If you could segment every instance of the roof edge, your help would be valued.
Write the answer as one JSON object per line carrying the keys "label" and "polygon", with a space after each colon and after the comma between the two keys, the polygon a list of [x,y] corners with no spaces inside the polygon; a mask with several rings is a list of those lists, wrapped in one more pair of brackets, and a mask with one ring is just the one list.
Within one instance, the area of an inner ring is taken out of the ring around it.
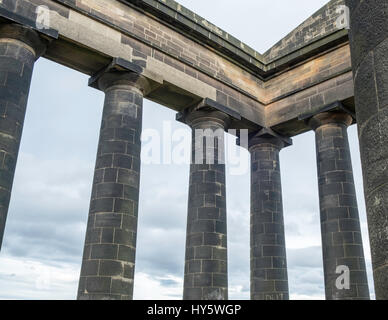
{"label": "roof edge", "polygon": [[[326,50],[332,46],[336,46],[340,43],[344,43],[348,41],[348,31],[345,29],[339,29],[323,35],[304,45],[284,54],[280,55],[274,59],[266,56],[275,45],[267,50],[265,54],[261,54],[220,28],[173,0],[118,0],[121,2],[141,9],[151,14],[165,22],[174,25],[179,31],[192,37],[208,45],[217,51],[235,61],[260,77],[264,79],[285,68],[287,68],[294,63],[300,62],[302,58],[307,58],[314,55],[319,49],[322,44]],[[315,15],[333,2],[332,0],[312,15]]]}

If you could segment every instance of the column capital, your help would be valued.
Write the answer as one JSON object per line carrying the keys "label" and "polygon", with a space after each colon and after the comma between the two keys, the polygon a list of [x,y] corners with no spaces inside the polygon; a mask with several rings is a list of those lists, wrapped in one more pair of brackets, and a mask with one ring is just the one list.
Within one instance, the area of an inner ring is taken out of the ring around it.
{"label": "column capital", "polygon": [[327,112],[323,112],[316,115],[315,115],[308,120],[307,121],[308,125],[314,130],[315,130],[324,125],[331,124],[342,124],[346,126],[346,127],[350,126],[353,122],[353,118],[349,113],[342,111],[329,111]]}
{"label": "column capital", "polygon": [[6,38],[20,41],[29,47],[30,51],[32,50],[35,56],[36,60],[43,55],[49,43],[49,39],[41,37],[38,32],[28,27],[14,23],[6,23],[4,24],[0,24],[0,38]]}
{"label": "column capital", "polygon": [[105,92],[111,88],[115,86],[121,86],[125,87],[130,86],[134,87],[140,91],[145,95],[149,92],[150,88],[150,84],[148,80],[142,75],[143,68],[133,63],[128,61],[121,58],[114,58],[110,64],[98,72],[93,76],[89,80],[89,86]]}
{"label": "column capital", "polygon": [[200,103],[188,108],[177,114],[176,120],[186,124],[193,128],[207,128],[210,126],[214,126],[221,127],[226,130],[227,130],[232,120],[235,119],[240,120],[241,118],[240,114],[234,110],[227,107],[219,103],[208,98],[204,98]]}
{"label": "column capital", "polygon": [[328,124],[333,124],[337,123],[349,126],[354,122],[356,117],[354,113],[345,107],[339,100],[334,103],[327,105],[320,109],[315,111],[304,114],[299,117],[299,120],[303,120],[309,126],[314,130],[315,130],[323,125]]}
{"label": "column capital", "polygon": [[254,147],[265,144],[269,144],[273,145],[279,149],[279,150],[292,145],[292,139],[284,136],[280,135],[269,128],[262,128],[262,129],[249,135],[249,141],[248,146],[250,151]]}

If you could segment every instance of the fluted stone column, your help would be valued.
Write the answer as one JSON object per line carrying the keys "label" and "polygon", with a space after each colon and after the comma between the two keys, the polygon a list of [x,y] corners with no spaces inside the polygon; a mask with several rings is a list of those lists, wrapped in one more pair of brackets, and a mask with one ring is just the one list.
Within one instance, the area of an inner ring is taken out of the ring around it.
{"label": "fluted stone column", "polygon": [[121,300],[132,299],[133,293],[137,229],[140,173],[140,162],[143,94],[147,83],[143,77],[133,72],[120,71],[107,71],[98,80],[98,88],[105,92],[105,100],[94,178],[82,265],[78,294],[78,299],[114,299]]}
{"label": "fluted stone column", "polygon": [[191,110],[186,113],[184,121],[192,127],[192,162],[190,168],[190,179],[188,209],[184,283],[184,300],[226,300],[228,296],[227,261],[227,228],[225,178],[224,147],[224,131],[228,125],[229,117],[220,111],[196,110]]}
{"label": "fluted stone column", "polygon": [[21,138],[33,69],[35,61],[42,55],[46,47],[47,42],[39,37],[37,32],[25,27],[14,24],[0,24],[0,249],[1,249],[13,182]]}
{"label": "fluted stone column", "polygon": [[[315,130],[320,203],[322,242],[326,299],[330,300],[349,299],[369,299],[369,293],[358,210],[347,131],[348,126],[352,123],[352,117],[347,113],[340,111],[338,112],[324,112],[316,115],[310,119],[309,124]],[[337,269],[340,265],[349,268],[350,274],[350,289],[342,289],[337,287],[336,280],[343,273],[343,269]]]}
{"label": "fluted stone column", "polygon": [[388,300],[388,172],[388,42],[388,0],[346,0],[346,4],[349,6],[351,27],[350,32],[350,41],[355,90],[354,90],[359,139],[364,181],[364,186],[374,278],[376,299]]}
{"label": "fluted stone column", "polygon": [[251,238],[251,300],[285,300],[289,299],[286,253],[282,198],[281,179],[280,172],[279,153],[281,149],[291,144],[291,140],[281,137],[267,129],[263,130],[251,136],[249,140],[249,150],[251,154]]}

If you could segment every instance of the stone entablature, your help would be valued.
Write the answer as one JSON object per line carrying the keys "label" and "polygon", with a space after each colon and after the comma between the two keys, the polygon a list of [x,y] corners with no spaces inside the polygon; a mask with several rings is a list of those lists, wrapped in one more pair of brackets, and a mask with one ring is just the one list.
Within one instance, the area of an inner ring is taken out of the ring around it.
{"label": "stone entablature", "polygon": [[[350,72],[350,64],[347,31],[328,28],[327,23],[335,22],[339,14],[333,9],[344,1],[333,0],[265,54],[261,55],[236,39],[173,1],[40,0],[3,0],[0,4],[0,14],[24,24],[28,23],[33,27],[37,22],[37,6],[48,6],[50,27],[58,32],[58,40],[52,43],[46,52],[45,57],[90,75],[94,74],[107,65],[112,58],[121,58],[143,67],[143,74],[152,84],[152,89],[146,97],[176,110],[181,111],[191,105],[208,98],[235,110],[241,114],[241,122],[235,122],[231,127],[255,129],[268,126],[274,127],[289,137],[310,129],[297,120],[300,113],[305,113],[310,108],[339,100],[352,99],[352,81],[345,81],[346,90],[330,91],[326,100],[317,95],[317,89],[320,85],[327,86],[329,82],[336,83],[344,80],[344,74]],[[315,36],[303,43],[300,36],[308,31]]]}

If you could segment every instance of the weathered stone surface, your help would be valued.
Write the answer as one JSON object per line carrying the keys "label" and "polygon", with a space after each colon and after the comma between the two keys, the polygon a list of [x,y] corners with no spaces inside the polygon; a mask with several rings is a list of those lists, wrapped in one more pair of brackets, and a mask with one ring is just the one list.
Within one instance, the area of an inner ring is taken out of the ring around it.
{"label": "weathered stone surface", "polygon": [[2,244],[15,170],[21,138],[31,80],[34,64],[39,57],[46,45],[37,33],[24,27],[12,24],[4,24],[0,26],[0,138],[0,250]]}
{"label": "weathered stone surface", "polygon": [[[306,111],[301,105],[313,108],[322,106],[332,100],[342,100],[351,98],[353,94],[351,81],[337,90],[330,88],[321,95],[321,88],[329,81],[335,85],[350,68],[350,58],[347,51],[347,31],[336,29],[335,23],[340,13],[335,10],[337,6],[342,4],[343,0],[332,1],[278,43],[265,55],[261,55],[220,29],[173,1],[101,1],[85,0],[81,2],[62,0],[22,0],[0,2],[0,7],[21,18],[34,22],[37,18],[37,7],[42,4],[50,9],[50,25],[57,30],[60,36],[45,54],[48,58],[91,75],[106,65],[111,58],[118,57],[128,60],[144,68],[143,75],[155,84],[147,97],[179,112],[205,98],[210,98],[240,112],[243,121],[230,124],[234,128],[247,128],[253,131],[260,127],[277,126],[276,130],[291,137],[309,129],[293,119]],[[305,97],[307,101],[296,99],[295,94],[309,92],[313,86],[316,92]],[[147,11],[147,15],[135,9],[137,7]]]}
{"label": "weathered stone surface", "polygon": [[250,241],[251,247],[251,300],[289,300],[286,252],[281,184],[279,154],[282,148],[287,146],[283,140],[278,137],[263,134],[259,132],[251,137],[249,143],[249,150],[251,154],[251,213],[250,217],[251,221],[251,237]]}
{"label": "weathered stone surface", "polygon": [[[324,266],[325,285],[326,299],[331,300],[354,299],[369,299],[368,286],[358,210],[347,131],[348,126],[352,123],[352,116],[343,112],[323,112],[311,118],[309,124],[316,132],[316,144],[321,220],[322,243]],[[336,273],[339,266],[344,266],[350,269],[350,289],[342,289],[337,287],[336,280],[341,275]]]}
{"label": "weathered stone surface", "polygon": [[289,54],[298,48],[306,46],[309,43],[315,41],[320,38],[328,35],[336,30],[336,21],[339,16],[339,12],[337,12],[337,8],[346,2],[343,0],[335,0],[327,2],[329,3],[319,10],[272,47],[265,53],[265,58],[269,61],[275,60],[280,57]]}
{"label": "weathered stone surface", "polygon": [[137,231],[138,203],[139,198],[141,136],[142,120],[142,103],[146,82],[140,75],[130,72],[117,72],[109,71],[98,78],[98,87],[105,92],[105,99],[96,164],[85,245],[78,295],[78,299],[133,299],[133,290]]}
{"label": "weathered stone surface", "polygon": [[366,200],[369,232],[372,255],[372,263],[374,274],[376,299],[388,299],[388,280],[386,276],[388,267],[387,261],[388,251],[387,241],[388,207],[386,200],[386,194],[388,182],[387,170],[388,164],[388,150],[387,146],[388,130],[388,97],[387,93],[388,85],[388,8],[387,1],[372,1],[348,0],[347,3],[351,10],[351,30],[350,37],[355,87],[355,95],[356,109],[364,182],[364,189]]}
{"label": "weathered stone surface", "polygon": [[190,179],[188,209],[184,283],[184,300],[228,300],[227,255],[227,228],[226,205],[225,172],[224,145],[224,130],[228,127],[229,117],[225,114],[218,111],[208,111],[194,110],[186,112],[184,120],[192,129],[192,163],[190,167]]}
{"label": "weathered stone surface", "polygon": [[[357,1],[360,3],[351,11],[351,27],[350,31],[352,42],[352,65],[356,68],[358,68],[360,64],[365,57],[367,55],[386,39],[388,32],[388,25],[386,22],[386,16],[388,8],[388,4],[386,1],[376,0],[370,0],[366,1]],[[355,7],[354,3],[351,7]]]}

